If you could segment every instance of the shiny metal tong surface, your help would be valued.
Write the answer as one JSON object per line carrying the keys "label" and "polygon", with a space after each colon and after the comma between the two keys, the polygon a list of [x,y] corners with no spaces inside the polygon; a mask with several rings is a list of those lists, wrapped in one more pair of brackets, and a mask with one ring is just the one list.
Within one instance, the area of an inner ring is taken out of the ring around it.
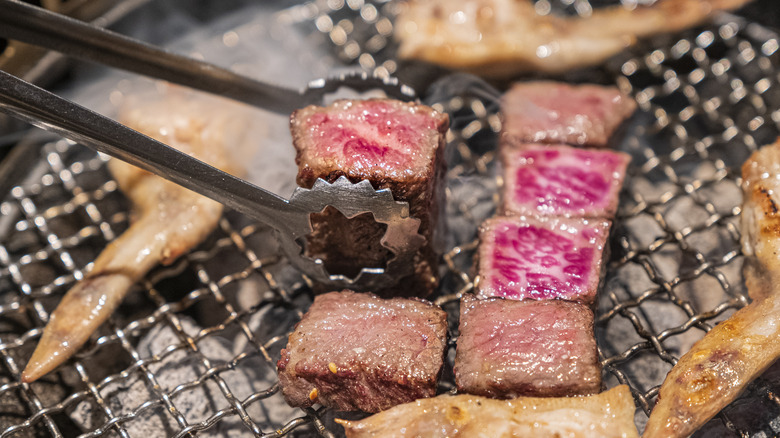
{"label": "shiny metal tong surface", "polygon": [[[0,72],[0,110],[149,171],[215,200],[273,227],[285,252],[293,264],[315,281],[337,288],[368,290],[391,285],[412,271],[414,253],[426,241],[418,232],[419,220],[410,217],[408,202],[395,202],[389,189],[375,190],[368,181],[353,183],[343,177],[333,183],[320,180],[310,189],[298,188],[288,200],[202,162],[94,112],[66,100],[4,72]],[[277,112],[287,113],[310,104],[321,103],[325,95],[342,87],[365,91],[379,88],[390,96],[410,100],[415,94],[409,87],[400,86],[396,80],[359,74],[315,81],[300,92],[253,80],[207,63],[183,57],[109,31],[12,0],[0,0],[0,36],[24,41],[109,65],[232,98]],[[326,206],[333,206],[349,218],[370,212],[378,223],[387,224],[387,230],[380,243],[394,254],[385,267],[363,269],[354,277],[328,273],[321,259],[313,259],[303,255],[305,236],[311,233],[310,214],[321,212]]]}
{"label": "shiny metal tong surface", "polygon": [[282,114],[289,114],[295,110],[311,104],[321,102],[326,95],[344,86],[361,92],[379,88],[390,97],[408,101],[415,97],[414,90],[399,83],[396,79],[387,77],[381,78],[363,74],[339,76],[335,78],[314,80],[301,90],[295,90],[255,80],[209,63],[179,55],[154,46],[90,24],[15,0],[0,0],[0,37],[17,40],[51,49],[68,55],[212,93]]}

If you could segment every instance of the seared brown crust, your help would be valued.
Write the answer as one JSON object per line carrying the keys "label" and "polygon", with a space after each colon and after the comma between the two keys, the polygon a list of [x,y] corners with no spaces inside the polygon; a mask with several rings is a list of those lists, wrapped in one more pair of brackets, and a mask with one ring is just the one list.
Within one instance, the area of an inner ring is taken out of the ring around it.
{"label": "seared brown crust", "polygon": [[[294,112],[291,117],[291,130],[296,151],[296,164],[300,167],[296,182],[302,187],[311,188],[317,179],[321,178],[331,183],[343,176],[355,183],[368,179],[375,189],[390,189],[397,201],[409,202],[411,216],[421,220],[419,233],[426,238],[426,243],[415,256],[415,273],[408,278],[402,279],[399,285],[382,290],[372,291],[381,296],[427,296],[438,286],[438,256],[434,248],[443,224],[439,223],[444,198],[446,165],[444,157],[445,137],[449,124],[448,116],[423,105],[382,99],[392,104],[413,111],[424,112],[436,120],[435,134],[428,137],[432,144],[426,145],[434,153],[423,171],[415,175],[387,175],[375,170],[369,171],[339,168],[328,162],[307,162],[306,152],[312,145],[303,124],[306,118],[313,113],[329,111],[343,100],[327,108],[311,106]],[[357,262],[370,266],[381,266],[387,259],[388,253],[385,248],[376,245],[377,237],[384,234],[384,226],[375,222],[369,215],[349,222],[337,220],[335,226],[330,222],[340,214],[331,208],[318,217],[312,217],[313,231],[308,240],[307,254],[313,257],[321,257],[330,270],[336,268],[349,276],[351,266],[337,262],[358,255]],[[350,236],[349,245],[343,245],[344,240],[333,238]]]}
{"label": "seared brown crust", "polygon": [[342,410],[360,410],[368,412],[377,412],[399,404],[435,395],[437,382],[443,366],[447,335],[446,313],[433,303],[413,298],[381,299],[372,294],[343,291],[318,295],[312,306],[295,328],[277,364],[282,392],[289,405],[300,407],[309,407],[316,403]]}
{"label": "seared brown crust", "polygon": [[601,390],[601,370],[595,338],[593,334],[594,314],[586,305],[556,300],[538,301],[521,301],[493,298],[481,300],[469,295],[461,301],[458,347],[454,367],[455,379],[459,392],[495,398],[512,398],[520,396],[558,397],[595,394]]}

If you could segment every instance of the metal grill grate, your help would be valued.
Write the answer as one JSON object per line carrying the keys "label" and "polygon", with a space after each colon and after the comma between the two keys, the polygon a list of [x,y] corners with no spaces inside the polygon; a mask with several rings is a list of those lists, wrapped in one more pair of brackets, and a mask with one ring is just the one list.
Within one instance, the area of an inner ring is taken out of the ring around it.
{"label": "metal grill grate", "polygon": [[[32,351],[45,321],[63,293],[81,277],[101,248],[128,226],[127,204],[98,155],[66,141],[45,139],[36,160],[23,163],[29,170],[0,204],[0,419],[1,437],[46,436],[135,436],[153,426],[171,436],[298,436],[339,434],[328,410],[294,410],[284,405],[275,375],[275,360],[289,330],[312,300],[311,291],[279,254],[266,228],[229,213],[208,241],[172,265],[153,270],[99,333],[99,337],[57,373],[30,385],[19,382],[20,371]],[[739,166],[753,149],[774,139],[780,131],[779,40],[776,34],[742,19],[728,16],[718,24],[647,43],[595,73],[600,80],[614,83],[637,98],[641,109],[620,148],[634,156],[612,240],[612,254],[599,305],[597,335],[608,384],[629,383],[639,407],[637,423],[643,425],[659,386],[674,361],[709,328],[748,302],[740,274],[742,259],[739,247]],[[435,103],[454,117],[449,137],[448,216],[451,226],[449,249],[442,258],[443,282],[435,301],[457,316],[458,298],[472,288],[471,265],[477,225],[494,213],[499,181],[493,149],[500,124],[495,101],[452,96]],[[393,1],[321,0],[283,11],[279,21],[309,28],[346,61],[390,75],[397,71],[392,38]],[[780,406],[776,394],[780,387],[763,378],[707,428],[709,435],[735,433],[744,436],[777,435]],[[582,13],[586,1],[552,2],[550,8]],[[444,375],[441,391],[453,389],[451,372]]]}

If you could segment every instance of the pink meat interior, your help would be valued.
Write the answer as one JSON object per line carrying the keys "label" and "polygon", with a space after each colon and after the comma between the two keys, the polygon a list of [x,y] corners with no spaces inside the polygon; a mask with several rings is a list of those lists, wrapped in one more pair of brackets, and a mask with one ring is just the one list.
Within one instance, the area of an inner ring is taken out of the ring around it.
{"label": "pink meat interior", "polygon": [[505,152],[504,159],[506,180],[504,202],[504,211],[519,214],[532,214],[594,217],[599,216],[608,217],[614,215],[629,158],[627,154],[603,150],[588,150],[562,146],[530,145]]}
{"label": "pink meat interior", "polygon": [[536,219],[522,216],[508,218],[501,217],[488,220],[481,228],[479,296],[484,297],[501,297],[515,299],[562,299],[587,303],[593,302],[601,273],[601,260],[610,222],[601,220],[553,218]]}
{"label": "pink meat interior", "polygon": [[312,167],[322,166],[330,168],[347,169],[356,174],[372,174],[395,178],[423,176],[432,163],[438,142],[439,128],[442,123],[442,115],[427,107],[390,100],[377,99],[364,101],[354,100],[338,101],[326,108],[309,107],[294,115],[294,122],[308,140],[300,161]]}

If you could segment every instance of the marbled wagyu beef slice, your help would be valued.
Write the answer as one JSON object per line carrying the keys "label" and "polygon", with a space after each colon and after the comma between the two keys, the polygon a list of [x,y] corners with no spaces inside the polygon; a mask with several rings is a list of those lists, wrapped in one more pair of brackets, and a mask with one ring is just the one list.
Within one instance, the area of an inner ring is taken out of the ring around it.
{"label": "marbled wagyu beef slice", "polygon": [[609,233],[610,221],[601,219],[517,216],[490,218],[480,226],[480,243],[478,251],[478,267],[477,294],[480,298],[499,297],[514,299],[532,299],[536,300],[557,299],[580,302],[590,306],[594,303],[602,274],[605,243]]}
{"label": "marbled wagyu beef slice", "polygon": [[502,210],[504,215],[526,215],[578,217],[599,217],[611,219],[615,215],[630,156],[624,153],[606,150],[583,149],[562,145],[527,144],[520,147],[502,149],[501,158],[504,171],[504,183],[502,201]]}

